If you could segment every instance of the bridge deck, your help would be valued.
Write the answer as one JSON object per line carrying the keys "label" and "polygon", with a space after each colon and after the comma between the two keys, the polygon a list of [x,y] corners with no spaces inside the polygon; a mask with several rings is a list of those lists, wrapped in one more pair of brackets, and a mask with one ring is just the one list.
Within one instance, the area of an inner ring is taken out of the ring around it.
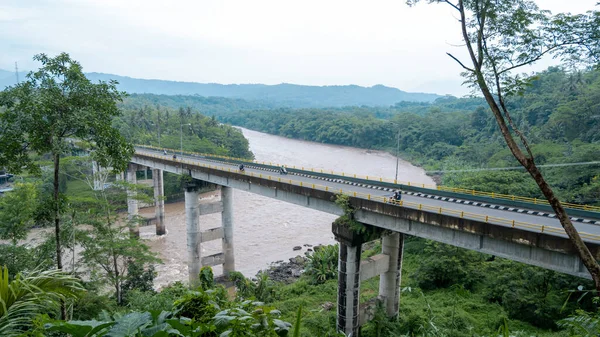
{"label": "bridge deck", "polygon": [[[567,237],[558,220],[554,218],[506,210],[489,208],[442,200],[404,194],[402,200],[401,207],[438,211],[442,214],[470,219],[508,227],[514,227],[534,232],[539,232],[562,237]],[[313,176],[297,175],[291,173],[287,175],[282,175],[260,167],[247,165],[244,174],[296,185],[300,184],[305,187],[334,192],[339,191],[349,195],[388,203],[391,192],[380,189],[376,186],[371,187],[359,186],[332,181],[326,181]],[[164,155],[160,152],[143,149],[137,149],[136,154],[150,156],[162,160],[171,161],[174,165],[184,163],[209,166],[213,169],[239,173],[238,164],[193,156],[185,155],[174,160],[171,155]],[[586,223],[573,223],[581,234],[585,241],[599,243],[600,239],[600,226]],[[340,176],[339,180],[345,178]],[[435,190],[431,190],[434,195]]]}

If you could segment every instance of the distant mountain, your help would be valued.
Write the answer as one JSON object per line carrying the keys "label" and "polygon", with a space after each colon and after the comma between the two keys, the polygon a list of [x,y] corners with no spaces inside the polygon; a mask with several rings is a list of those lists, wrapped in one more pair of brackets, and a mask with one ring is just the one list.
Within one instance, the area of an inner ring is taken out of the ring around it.
{"label": "distant mountain", "polygon": [[431,102],[443,96],[434,94],[420,93],[410,93],[394,88],[378,85],[371,87],[363,87],[355,85],[335,86],[312,86],[289,84],[268,85],[260,84],[231,84],[227,85],[211,83],[182,82],[159,80],[147,80],[100,73],[87,73],[89,79],[106,81],[112,79],[119,81],[119,89],[131,93],[147,93],[173,95],[191,95],[212,96],[243,99],[253,101],[259,101],[272,102],[282,106],[295,107],[334,107],[367,105],[368,106],[389,106],[401,101],[426,102]]}
{"label": "distant mountain", "polygon": [[[0,69],[0,91],[4,89],[5,87],[10,86],[16,84],[16,76],[14,71],[9,71]],[[24,80],[27,73],[25,72],[19,72],[19,76],[20,80]]]}
{"label": "distant mountain", "polygon": [[[93,81],[106,81],[113,79],[119,82],[118,88],[129,93],[147,93],[167,95],[198,95],[208,97],[222,97],[274,103],[275,105],[296,108],[357,106],[390,106],[401,101],[414,102],[432,102],[441,96],[436,94],[420,93],[410,93],[394,88],[378,85],[371,87],[363,87],[355,85],[333,86],[312,86],[289,84],[268,85],[260,84],[231,84],[227,85],[211,83],[182,82],[161,80],[148,80],[103,73],[87,73],[86,76]],[[9,85],[15,85],[15,72],[0,70],[0,90]],[[24,73],[19,76],[24,79]]]}

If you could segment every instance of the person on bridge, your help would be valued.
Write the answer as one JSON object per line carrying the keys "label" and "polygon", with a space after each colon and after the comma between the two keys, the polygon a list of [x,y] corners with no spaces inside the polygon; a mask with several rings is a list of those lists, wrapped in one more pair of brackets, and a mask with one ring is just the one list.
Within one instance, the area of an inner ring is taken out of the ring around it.
{"label": "person on bridge", "polygon": [[401,200],[402,197],[401,192],[400,190],[396,190],[393,195],[393,200],[397,202]]}
{"label": "person on bridge", "polygon": [[280,168],[280,174],[285,175],[288,173],[285,167],[282,165]]}
{"label": "person on bridge", "polygon": [[163,154],[166,155],[167,155],[167,151],[165,150],[163,150]]}
{"label": "person on bridge", "polygon": [[243,172],[244,170],[245,172],[244,166],[245,165],[241,164],[239,166],[239,170]]}

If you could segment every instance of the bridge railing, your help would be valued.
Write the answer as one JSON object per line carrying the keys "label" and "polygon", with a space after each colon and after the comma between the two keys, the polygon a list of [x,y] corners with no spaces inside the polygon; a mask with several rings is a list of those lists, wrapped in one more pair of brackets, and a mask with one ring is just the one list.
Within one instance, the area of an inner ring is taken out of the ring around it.
{"label": "bridge railing", "polygon": [[[551,207],[548,201],[544,199],[534,198],[490,192],[486,192],[469,189],[434,185],[397,180],[368,175],[363,175],[312,168],[300,166],[291,166],[270,162],[259,161],[211,154],[204,154],[186,151],[183,151],[184,154],[212,159],[238,163],[252,163],[266,166],[270,166],[274,169],[283,166],[306,174],[311,173],[326,175],[340,178],[365,180],[372,184],[384,183],[389,186],[394,185],[392,188],[408,189],[415,188],[429,189],[443,192],[457,194],[452,196],[458,198],[469,196],[483,198],[482,200],[488,202],[495,200],[505,201],[516,206],[521,206],[521,203],[531,204],[534,209],[537,206],[544,206],[543,209],[547,211],[552,211]],[[570,209],[588,212],[595,212],[600,213],[600,206],[586,205],[562,202],[563,207]],[[136,147],[146,148],[157,151],[169,150],[173,150],[144,145],[136,145]],[[584,213],[579,213],[575,215],[590,216],[590,214]],[[599,213],[594,216],[600,216]]]}
{"label": "bridge railing", "polygon": [[[532,231],[544,233],[550,233],[554,235],[566,236],[564,229],[551,226],[537,224],[517,221],[509,219],[450,209],[420,203],[403,201],[405,200],[396,201],[388,197],[381,196],[340,189],[335,189],[325,185],[304,182],[282,177],[277,175],[240,171],[236,168],[201,163],[188,159],[179,158],[170,160],[179,163],[196,166],[260,178],[303,187],[308,187],[313,189],[326,191],[379,202],[393,204],[403,207],[427,211],[431,213],[435,213],[473,220],[487,223],[500,225]],[[587,241],[593,241],[600,242],[600,235],[580,232],[579,235]],[[165,155],[147,154],[142,155],[159,159],[165,159]]]}

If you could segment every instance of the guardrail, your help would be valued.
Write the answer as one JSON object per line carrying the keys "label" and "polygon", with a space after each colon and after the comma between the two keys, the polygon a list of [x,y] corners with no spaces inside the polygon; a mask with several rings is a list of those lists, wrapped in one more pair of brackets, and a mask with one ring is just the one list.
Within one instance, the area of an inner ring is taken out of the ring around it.
{"label": "guardrail", "polygon": [[[163,160],[166,159],[182,164],[194,165],[227,172],[235,172],[235,173],[289,184],[304,187],[309,187],[313,189],[348,195],[353,197],[382,202],[395,204],[399,206],[426,211],[494,224],[509,226],[513,228],[518,228],[547,233],[566,235],[564,229],[550,226],[529,223],[474,213],[460,211],[418,203],[402,201],[396,201],[386,197],[350,191],[345,191],[342,189],[333,189],[328,186],[282,178],[281,176],[275,176],[268,174],[256,174],[252,172],[240,171],[236,168],[200,163],[195,161],[182,158],[173,159],[167,155],[144,154],[142,155]],[[580,236],[585,239],[600,242],[600,235],[580,232]]]}
{"label": "guardrail", "polygon": [[[543,206],[544,210],[552,212],[553,211],[548,201],[544,199],[533,198],[489,192],[478,191],[471,189],[457,188],[402,181],[367,175],[350,174],[343,172],[337,172],[333,170],[328,170],[282,165],[277,163],[252,160],[218,155],[197,153],[195,152],[183,151],[184,154],[218,159],[226,161],[241,163],[251,163],[266,166],[270,166],[279,167],[283,166],[297,170],[314,173],[325,174],[345,178],[365,180],[373,184],[384,183],[398,185],[397,188],[403,188],[404,186],[435,190],[437,191],[467,195],[472,197],[489,198],[497,200],[509,202],[511,206],[524,206],[519,203],[527,203],[536,206]],[[600,213],[600,206],[584,205],[562,202],[563,207],[570,209],[588,212],[595,212]],[[158,151],[169,150],[176,154],[175,150],[167,149],[144,145],[135,145],[138,147],[146,148]],[[576,215],[589,216],[589,214],[583,213],[575,213]],[[453,197],[461,198],[459,194]],[[483,201],[490,202],[488,199]]]}

